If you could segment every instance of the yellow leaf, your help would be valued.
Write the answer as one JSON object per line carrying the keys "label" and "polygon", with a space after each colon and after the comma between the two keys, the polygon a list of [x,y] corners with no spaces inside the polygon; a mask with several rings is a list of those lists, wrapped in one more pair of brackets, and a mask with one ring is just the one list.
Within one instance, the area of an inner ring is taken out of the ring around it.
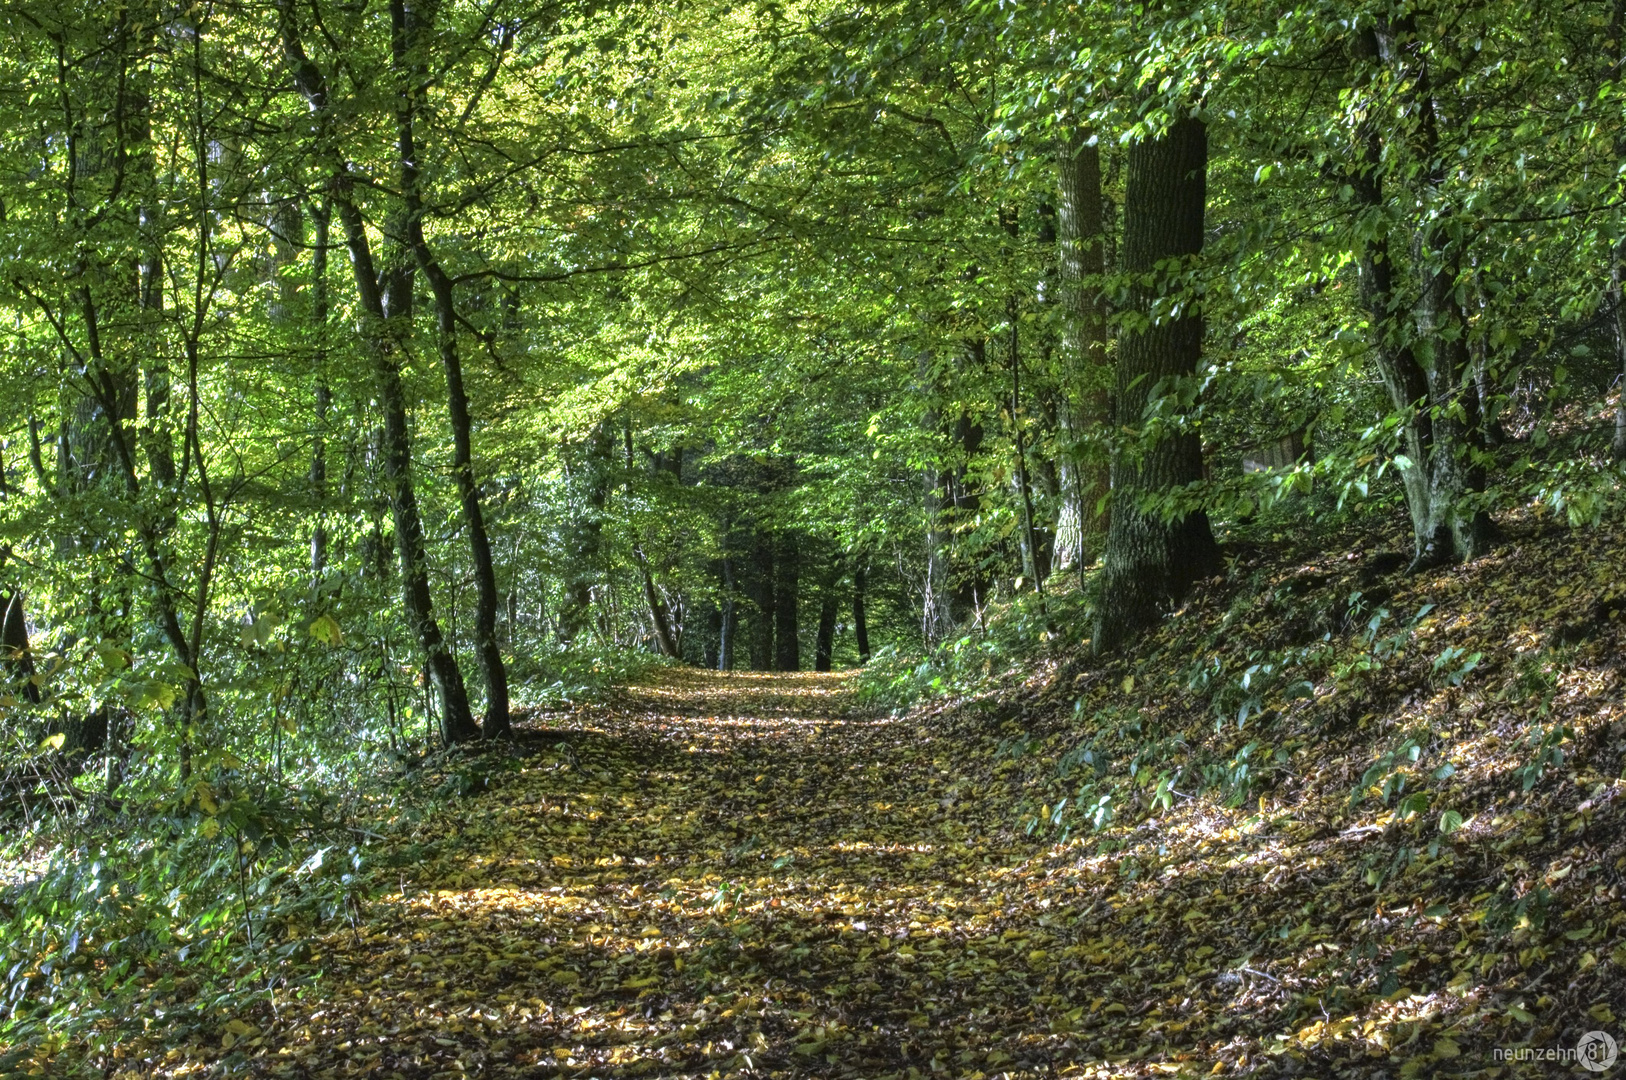
{"label": "yellow leaf", "polygon": [[1617,1019],[1607,1003],[1599,1003],[1592,1006],[1588,1011],[1588,1015],[1598,1022],[1608,1024],[1612,1023]]}
{"label": "yellow leaf", "polygon": [[60,751],[63,747],[65,743],[65,734],[60,732],[47,737],[38,745],[41,751],[49,750],[56,751]]}
{"label": "yellow leaf", "polygon": [[1133,691],[1135,684],[1135,678],[1132,674],[1125,677],[1122,682],[1122,688],[1124,693],[1129,693]]}
{"label": "yellow leaf", "polygon": [[1433,1056],[1438,1059],[1453,1059],[1460,1056],[1460,1049],[1454,1041],[1448,1038],[1440,1038],[1433,1045]]}

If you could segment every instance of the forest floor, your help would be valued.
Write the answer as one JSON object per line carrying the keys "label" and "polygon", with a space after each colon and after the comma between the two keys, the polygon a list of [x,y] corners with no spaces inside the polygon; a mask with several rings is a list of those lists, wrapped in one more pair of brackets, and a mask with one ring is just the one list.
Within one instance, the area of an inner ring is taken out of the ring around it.
{"label": "forest floor", "polygon": [[[1389,576],[1394,559],[1331,551],[1308,564],[1274,551],[1248,553],[1139,653],[1104,665],[1061,653],[985,693],[878,716],[842,676],[718,674],[670,668],[602,703],[524,719],[515,753],[478,756],[464,795],[388,825],[370,854],[381,880],[349,927],[332,923],[269,1006],[168,1051],[127,1045],[111,1074],[434,1077],[997,1077],[1214,1075],[1381,1077],[1586,1075],[1571,1052],[1594,1030],[1618,1039],[1626,1007],[1625,784],[1618,533],[1516,535],[1493,558],[1426,577]],[[1260,697],[1254,716],[1217,688],[1194,694],[1193,662],[1239,675],[1250,660],[1287,671],[1326,665],[1325,679]],[[1052,792],[1117,792],[1117,820],[1065,834],[1025,823],[1054,816]],[[1354,582],[1398,613],[1369,633],[1341,607]],[[1057,756],[1095,732],[1084,788]],[[1151,746],[1186,765],[1163,798]],[[1311,615],[1334,602],[1337,627],[1323,636]]]}

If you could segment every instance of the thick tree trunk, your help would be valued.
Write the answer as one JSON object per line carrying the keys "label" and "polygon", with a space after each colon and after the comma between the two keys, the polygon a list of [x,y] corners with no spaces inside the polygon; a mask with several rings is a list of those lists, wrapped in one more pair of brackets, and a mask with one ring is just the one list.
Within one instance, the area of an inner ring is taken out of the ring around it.
{"label": "thick tree trunk", "polygon": [[[1203,323],[1189,296],[1179,307],[1179,315],[1152,318],[1155,302],[1178,286],[1178,276],[1158,267],[1167,260],[1189,263],[1202,249],[1206,192],[1207,132],[1202,121],[1183,117],[1160,136],[1130,146],[1126,194],[1123,256],[1124,272],[1137,277],[1130,294],[1134,311],[1148,320],[1147,326],[1126,332],[1118,341],[1117,396],[1119,419],[1139,422],[1158,384],[1193,376],[1202,351]],[[1205,512],[1195,511],[1170,519],[1141,507],[1141,499],[1201,481],[1201,448],[1194,432],[1141,441],[1120,451],[1112,466],[1114,505],[1107,540],[1093,646],[1098,653],[1116,648],[1155,622],[1161,612],[1218,564],[1218,553]],[[1163,280],[1148,285],[1147,277],[1156,274]]]}
{"label": "thick tree trunk", "polygon": [[1104,222],[1099,147],[1088,132],[1076,129],[1059,156],[1060,197],[1059,232],[1062,322],[1061,361],[1064,382],[1062,398],[1058,404],[1058,419],[1066,444],[1060,458],[1061,507],[1057,520],[1054,564],[1057,569],[1088,566],[1098,557],[1107,531],[1108,518],[1104,503],[1109,487],[1108,463],[1100,441],[1110,426],[1112,370],[1107,354],[1107,310],[1100,283],[1104,267]]}
{"label": "thick tree trunk", "polygon": [[774,567],[775,671],[801,671],[799,632],[800,550],[799,539],[795,532],[787,529],[778,533]]}
{"label": "thick tree trunk", "polygon": [[41,699],[39,688],[32,680],[35,671],[30,650],[22,592],[0,593],[0,671],[4,672],[6,681],[12,684],[12,693],[19,693],[36,705]]}

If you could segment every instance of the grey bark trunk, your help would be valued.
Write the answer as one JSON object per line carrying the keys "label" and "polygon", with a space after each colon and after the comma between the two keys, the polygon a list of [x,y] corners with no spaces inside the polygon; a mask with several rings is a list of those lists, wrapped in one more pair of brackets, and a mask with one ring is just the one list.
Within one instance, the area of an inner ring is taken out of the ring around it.
{"label": "grey bark trunk", "polygon": [[1412,85],[1411,102],[1419,114],[1417,155],[1429,165],[1421,195],[1436,208],[1412,227],[1412,271],[1417,291],[1412,325],[1407,327],[1390,245],[1381,222],[1386,210],[1383,176],[1387,151],[1373,118],[1362,133],[1363,160],[1349,178],[1358,206],[1375,220],[1358,253],[1360,290],[1371,328],[1373,355],[1391,402],[1402,418],[1402,448],[1408,463],[1399,470],[1414,531],[1413,570],[1478,556],[1490,546],[1496,532],[1487,512],[1467,504],[1485,487],[1483,419],[1479,404],[1490,392],[1475,385],[1466,316],[1456,295],[1461,253],[1451,225],[1449,207],[1438,206],[1445,175],[1438,164],[1438,117],[1427,70],[1409,24],[1383,25],[1356,37],[1359,58],[1401,68]]}

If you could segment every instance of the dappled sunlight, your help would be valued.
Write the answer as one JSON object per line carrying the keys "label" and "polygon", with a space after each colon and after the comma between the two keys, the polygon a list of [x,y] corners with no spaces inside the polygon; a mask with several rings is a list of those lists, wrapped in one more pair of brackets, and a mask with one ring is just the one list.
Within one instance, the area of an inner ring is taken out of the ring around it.
{"label": "dappled sunlight", "polygon": [[[232,1039],[244,1064],[269,1075],[688,1077],[1051,1077],[1336,1073],[1426,1076],[1459,1062],[1488,1066],[1488,1039],[1552,1010],[1559,990],[1547,977],[1567,947],[1584,973],[1623,959],[1606,944],[1619,888],[1578,855],[1518,854],[1549,827],[1532,803],[1473,812],[1473,793],[1508,789],[1531,718],[1484,682],[1422,680],[1385,708],[1386,735],[1367,730],[1378,707],[1352,704],[1346,684],[1317,688],[1314,706],[1352,721],[1242,799],[1183,779],[1161,804],[1145,800],[1151,782],[1119,791],[1121,815],[1068,834],[1033,826],[1076,729],[989,719],[985,704],[876,717],[858,711],[846,681],[826,676],[728,675],[677,669],[561,719],[584,734],[569,755],[552,748],[492,759],[489,789],[420,820],[399,819],[371,856],[390,890],[315,944],[324,979],[303,997],[286,994]],[[1619,717],[1614,671],[1594,662],[1529,668],[1554,713],[1564,709],[1582,739]],[[1462,819],[1454,830],[1383,788],[1401,774],[1406,795],[1450,781]],[[1443,617],[1418,623],[1412,648],[1427,658],[1486,628]],[[1626,790],[1626,782],[1589,777],[1567,836]],[[1373,751],[1426,724],[1435,740],[1372,771]],[[1544,896],[1589,881],[1561,923],[1542,930]],[[1042,664],[1020,693],[1043,694],[1073,673]],[[1110,669],[1099,678],[1113,700],[1132,682]],[[1189,738],[1228,735],[1198,716]],[[1589,1022],[1614,1015],[1599,1001]]]}

